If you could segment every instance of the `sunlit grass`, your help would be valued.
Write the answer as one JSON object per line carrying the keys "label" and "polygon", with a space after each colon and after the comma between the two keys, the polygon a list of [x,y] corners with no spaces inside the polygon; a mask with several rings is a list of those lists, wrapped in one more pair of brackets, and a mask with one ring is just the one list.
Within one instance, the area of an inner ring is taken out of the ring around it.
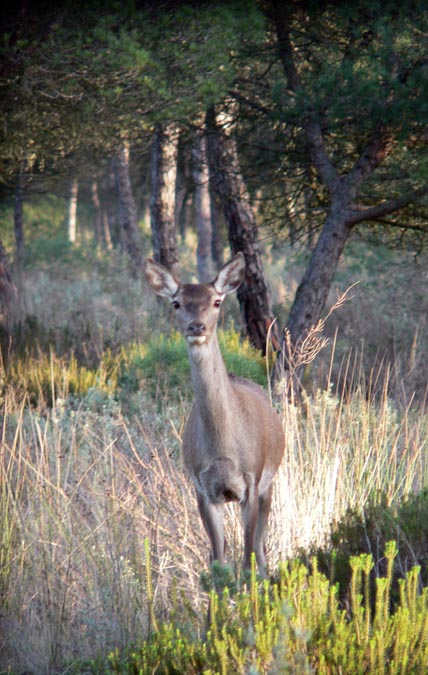
{"label": "sunlit grass", "polygon": [[382,498],[388,506],[395,504],[404,496],[421,490],[428,485],[428,412],[421,408],[397,410],[385,393],[378,401],[369,400],[361,390],[346,401],[329,392],[320,392],[306,399],[302,407],[294,406],[285,401],[283,407],[286,442],[285,458],[277,479],[273,512],[275,524],[271,529],[275,534],[271,539],[271,546],[278,556],[296,554],[299,550],[326,542],[333,522],[337,521],[350,509],[361,512],[369,500],[373,503]]}

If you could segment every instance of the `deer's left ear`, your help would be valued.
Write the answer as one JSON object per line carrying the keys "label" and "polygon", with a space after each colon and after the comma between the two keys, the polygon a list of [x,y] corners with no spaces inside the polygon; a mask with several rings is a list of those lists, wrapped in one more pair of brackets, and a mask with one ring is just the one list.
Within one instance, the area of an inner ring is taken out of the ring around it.
{"label": "deer's left ear", "polygon": [[148,282],[156,294],[172,299],[179,289],[179,283],[167,268],[149,258],[146,262],[145,271],[146,277]]}
{"label": "deer's left ear", "polygon": [[213,282],[214,289],[221,295],[224,295],[235,291],[243,281],[245,269],[245,259],[242,252],[238,252],[229,262],[224,265]]}

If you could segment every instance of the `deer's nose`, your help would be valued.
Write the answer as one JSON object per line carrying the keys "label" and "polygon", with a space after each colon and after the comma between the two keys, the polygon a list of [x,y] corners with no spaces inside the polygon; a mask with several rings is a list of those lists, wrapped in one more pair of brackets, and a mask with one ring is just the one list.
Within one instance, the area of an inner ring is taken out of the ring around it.
{"label": "deer's nose", "polygon": [[188,326],[188,331],[189,335],[200,335],[206,332],[206,326],[204,323],[196,322],[191,322]]}

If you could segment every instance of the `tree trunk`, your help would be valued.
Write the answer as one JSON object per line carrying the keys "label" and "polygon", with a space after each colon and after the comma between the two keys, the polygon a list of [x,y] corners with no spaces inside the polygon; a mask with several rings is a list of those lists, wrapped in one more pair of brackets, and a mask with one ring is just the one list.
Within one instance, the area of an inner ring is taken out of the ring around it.
{"label": "tree trunk", "polygon": [[206,135],[201,132],[197,132],[197,138],[192,152],[193,160],[193,176],[195,188],[195,203],[196,227],[198,240],[197,247],[197,266],[198,278],[201,283],[206,283],[211,281],[214,277],[214,266],[212,256],[212,241],[211,204],[209,188],[209,175],[207,161],[207,153],[206,148],[207,144]]}
{"label": "tree trunk", "polygon": [[121,233],[121,238],[125,250],[129,257],[131,273],[137,277],[141,274],[143,253],[142,240],[138,224],[137,212],[130,179],[129,164],[129,155],[130,151],[128,142],[124,142],[116,156],[114,164],[115,179],[119,205],[119,217]]}
{"label": "tree trunk", "polygon": [[94,232],[96,241],[98,246],[102,246],[105,244],[103,234],[103,214],[102,212],[98,189],[98,182],[96,177],[94,176],[91,182],[91,200],[95,211],[94,218]]}
{"label": "tree trunk", "polygon": [[23,211],[24,180],[24,172],[22,168],[18,175],[17,184],[15,193],[14,212],[14,227],[16,251],[16,258],[18,265],[23,262],[24,256],[24,234]]}
{"label": "tree trunk", "polygon": [[209,159],[215,188],[220,198],[228,228],[230,245],[233,254],[243,251],[246,262],[245,278],[238,290],[238,297],[247,334],[252,344],[265,354],[269,336],[275,348],[279,347],[278,334],[271,307],[260,254],[257,242],[257,225],[240,168],[236,142],[230,134],[218,126],[214,109],[210,108],[207,115],[207,124],[209,151]]}
{"label": "tree trunk", "polygon": [[189,154],[185,143],[181,143],[179,138],[177,149],[176,183],[175,192],[175,230],[179,233],[181,241],[184,245],[188,216],[188,212],[189,202],[192,195],[192,178],[189,158]]}
{"label": "tree trunk", "polygon": [[217,205],[216,193],[210,171],[209,187],[210,197],[211,220],[212,234],[212,255],[214,267],[217,271],[224,265],[224,244],[222,228],[218,204]]}
{"label": "tree trunk", "polygon": [[17,288],[13,282],[10,274],[7,256],[1,241],[0,242],[0,317],[1,337],[6,338],[9,333],[9,309],[17,304]]}
{"label": "tree trunk", "polygon": [[111,234],[110,223],[109,212],[107,208],[102,209],[102,218],[103,236],[107,250],[113,250],[113,243]]}
{"label": "tree trunk", "polygon": [[77,232],[77,211],[78,189],[78,178],[73,178],[71,182],[70,187],[68,209],[68,224],[67,222],[68,237],[69,241],[74,244],[76,242]]}
{"label": "tree trunk", "polygon": [[175,203],[177,164],[178,132],[172,124],[164,130],[159,124],[155,130],[152,146],[151,171],[151,194],[150,207],[153,253],[155,260],[168,268],[174,274],[179,275],[179,266],[175,225]]}
{"label": "tree trunk", "polygon": [[312,254],[307,268],[297,290],[288,318],[286,327],[289,331],[291,340],[294,345],[303,340],[312,326],[316,325],[320,318],[321,311],[325,306],[338,263],[352,229],[346,221],[346,216],[340,199],[334,198],[322,230]]}

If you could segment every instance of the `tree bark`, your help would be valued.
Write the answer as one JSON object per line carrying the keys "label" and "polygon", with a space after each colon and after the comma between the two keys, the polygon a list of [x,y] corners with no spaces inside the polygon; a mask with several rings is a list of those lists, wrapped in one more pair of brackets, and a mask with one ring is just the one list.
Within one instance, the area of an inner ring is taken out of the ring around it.
{"label": "tree bark", "polygon": [[151,194],[150,207],[153,253],[155,260],[168,268],[175,275],[179,275],[179,266],[175,225],[175,202],[177,167],[178,132],[172,124],[164,129],[159,125],[155,128],[152,146],[151,169]]}
{"label": "tree bark", "polygon": [[68,238],[70,242],[74,244],[76,242],[77,234],[77,209],[78,191],[78,187],[79,187],[77,178],[73,178],[71,182],[70,187],[68,209],[68,220],[67,224]]}
{"label": "tree bark", "polygon": [[230,132],[220,128],[217,122],[215,112],[212,107],[207,114],[207,125],[209,157],[215,188],[219,196],[228,228],[230,245],[233,254],[243,251],[246,262],[245,278],[238,290],[238,297],[246,331],[251,343],[265,354],[269,336],[275,348],[279,346],[277,329],[272,312],[259,249],[257,242],[257,226],[255,217],[241,172],[236,142]]}
{"label": "tree bark", "polygon": [[1,241],[0,242],[0,324],[2,331],[2,337],[6,337],[9,332],[9,311],[11,307],[17,303],[17,289],[12,280],[9,268],[7,256]]}
{"label": "tree bark", "polygon": [[214,267],[217,271],[224,265],[224,242],[219,210],[214,182],[214,178],[212,175],[212,169],[208,161],[209,175],[209,182],[210,204],[211,216],[212,238],[212,256]]}
{"label": "tree bark", "polygon": [[111,234],[110,223],[109,212],[107,208],[103,208],[102,213],[102,218],[103,236],[107,250],[111,251],[113,248],[113,243]]}
{"label": "tree bark", "polygon": [[211,211],[211,202],[209,188],[209,175],[207,161],[207,153],[206,148],[207,144],[206,135],[202,132],[197,132],[197,137],[192,151],[193,163],[193,176],[195,188],[195,207],[197,238],[198,238],[197,249],[197,268],[198,278],[200,282],[205,283],[210,282],[214,277],[214,266],[212,256],[212,234]]}
{"label": "tree bark", "polygon": [[176,187],[175,188],[175,206],[174,210],[175,226],[176,232],[179,233],[181,241],[184,245],[185,240],[188,215],[189,202],[192,195],[192,180],[189,155],[186,144],[181,142],[179,137],[177,149]]}
{"label": "tree bark", "polygon": [[95,211],[94,216],[94,232],[96,241],[98,246],[102,246],[105,245],[103,227],[103,215],[99,196],[98,187],[98,182],[96,177],[94,176],[91,182],[91,200]]}
{"label": "tree bark", "polygon": [[19,266],[23,262],[25,250],[24,243],[24,233],[23,210],[24,180],[24,171],[22,168],[19,172],[16,186],[14,206],[14,227],[16,251],[16,260]]}
{"label": "tree bark", "polygon": [[[347,223],[343,216],[342,207],[337,197],[332,202],[329,212],[305,273],[298,287],[287,321],[286,327],[289,331],[292,344],[296,345],[304,339],[312,326],[316,325],[320,317],[322,309],[325,305],[337,266],[351,231],[351,227]],[[282,348],[286,347],[282,342]]]}
{"label": "tree bark", "polygon": [[142,240],[138,225],[137,211],[133,194],[129,169],[129,145],[126,141],[121,147],[115,158],[114,167],[115,179],[119,205],[119,217],[121,232],[121,239],[130,261],[130,268],[133,275],[138,277],[141,272],[142,266],[142,257],[143,253]]}

